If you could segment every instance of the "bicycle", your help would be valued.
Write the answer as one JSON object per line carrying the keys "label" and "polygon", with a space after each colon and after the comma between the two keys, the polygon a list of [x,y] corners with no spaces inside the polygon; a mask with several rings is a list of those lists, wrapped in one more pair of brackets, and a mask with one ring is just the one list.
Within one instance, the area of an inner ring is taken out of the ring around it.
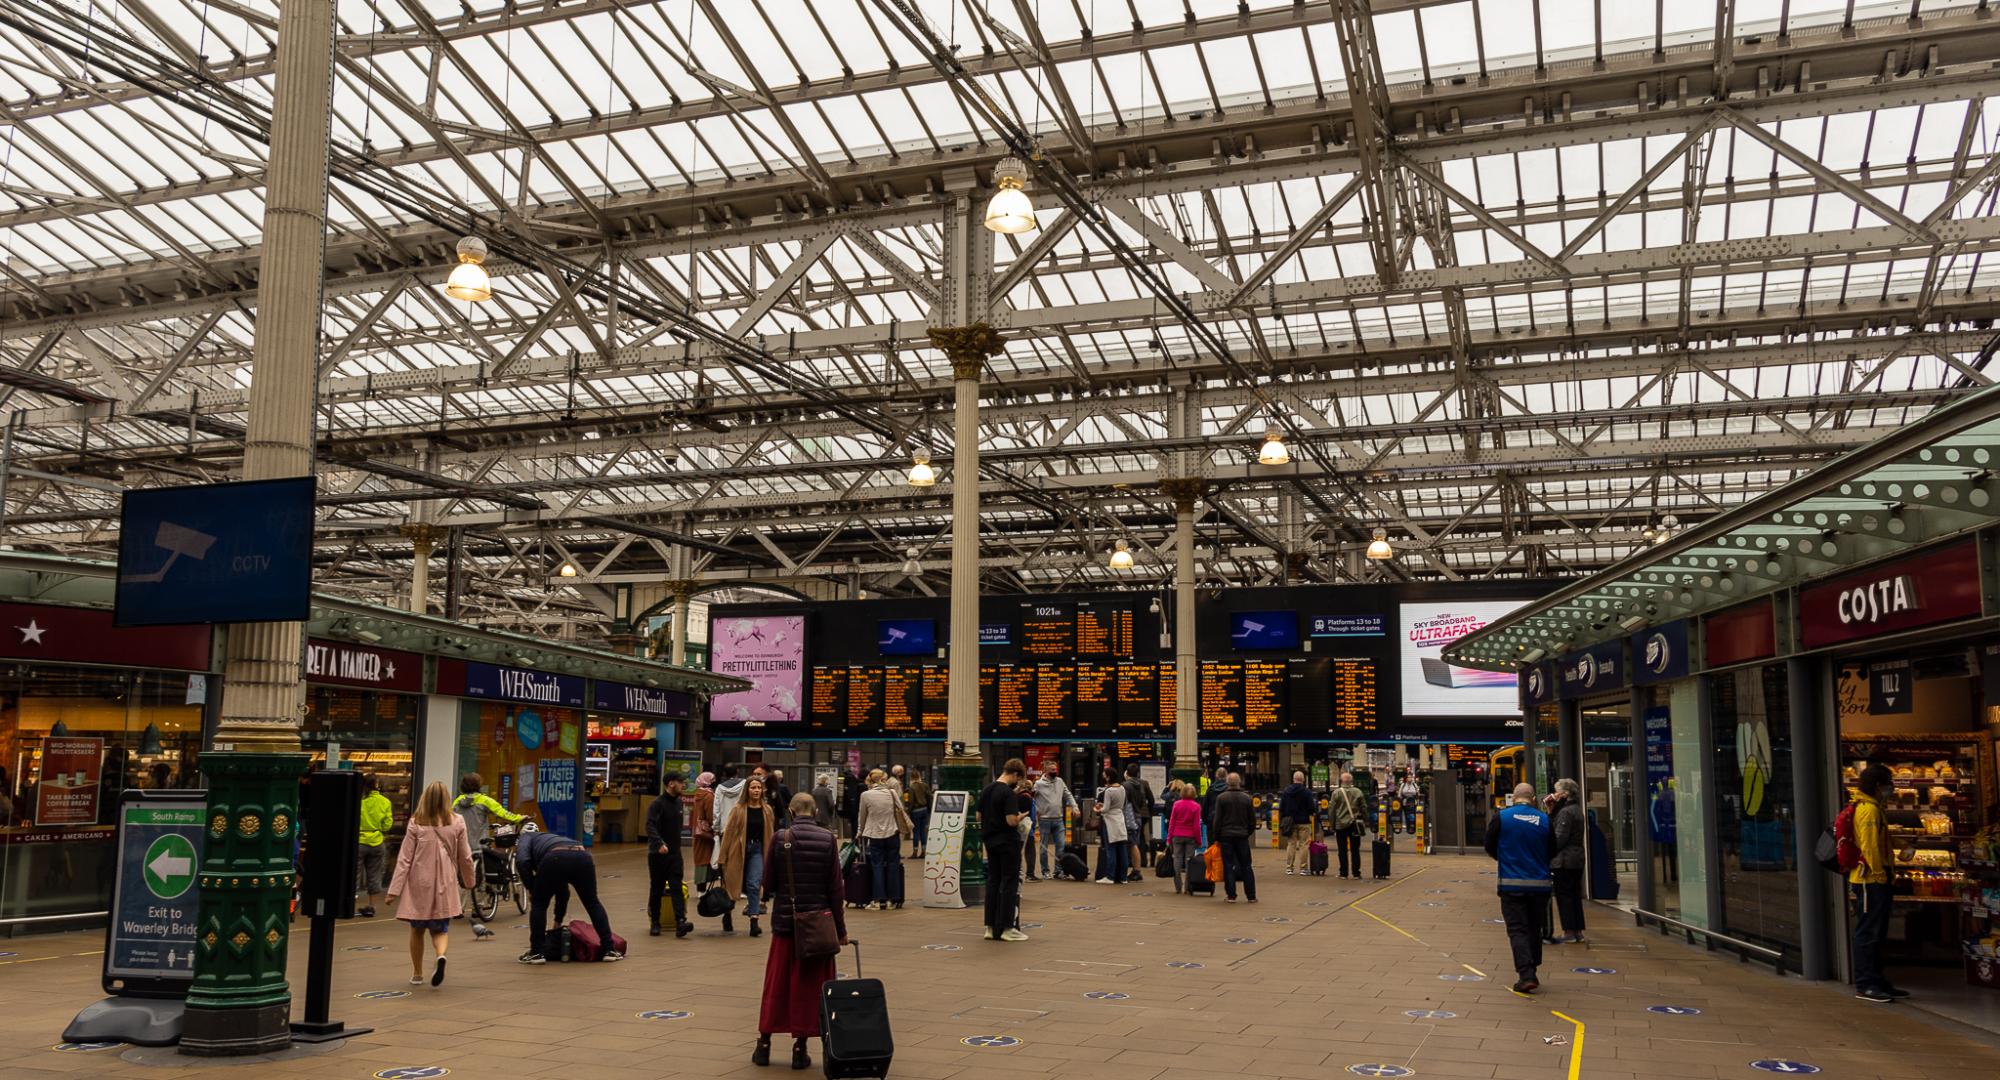
{"label": "bicycle", "polygon": [[511,899],[519,914],[526,915],[528,908],[528,897],[512,856],[519,834],[513,827],[503,825],[494,829],[492,836],[482,841],[479,881],[471,891],[472,913],[478,922],[483,923],[496,917],[503,900]]}

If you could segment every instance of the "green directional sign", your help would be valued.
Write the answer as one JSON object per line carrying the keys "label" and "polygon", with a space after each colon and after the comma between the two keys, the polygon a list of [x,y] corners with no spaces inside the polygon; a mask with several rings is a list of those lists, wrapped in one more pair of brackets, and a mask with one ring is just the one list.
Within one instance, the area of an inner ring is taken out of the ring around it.
{"label": "green directional sign", "polygon": [[171,899],[181,896],[194,883],[197,859],[193,845],[182,835],[170,833],[156,838],[147,849],[142,863],[145,883],[154,896],[163,899]]}

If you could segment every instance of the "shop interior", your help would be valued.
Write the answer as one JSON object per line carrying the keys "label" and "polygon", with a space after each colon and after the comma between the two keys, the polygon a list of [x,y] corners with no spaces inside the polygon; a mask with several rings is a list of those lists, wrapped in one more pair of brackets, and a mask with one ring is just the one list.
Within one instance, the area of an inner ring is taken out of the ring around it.
{"label": "shop interior", "polygon": [[1850,799],[1859,770],[1877,762],[1892,769],[1896,793],[1887,814],[1895,860],[1893,908],[1886,957],[1893,981],[1924,994],[1927,1007],[2000,1031],[2000,834],[1994,814],[2000,803],[1995,740],[2000,712],[1987,704],[1981,657],[1968,645],[1956,644],[1843,662],[1838,669],[1840,777]]}

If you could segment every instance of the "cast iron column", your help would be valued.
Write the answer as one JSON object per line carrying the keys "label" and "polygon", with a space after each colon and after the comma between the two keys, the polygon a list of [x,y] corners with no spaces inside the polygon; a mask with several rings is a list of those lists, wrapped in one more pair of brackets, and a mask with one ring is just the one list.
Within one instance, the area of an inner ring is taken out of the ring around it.
{"label": "cast iron column", "polygon": [[429,561],[434,551],[436,541],[442,530],[430,523],[420,521],[401,526],[398,531],[413,544],[413,564],[408,608],[411,612],[421,614],[427,613]]}
{"label": "cast iron column", "polygon": [[671,663],[676,666],[685,666],[687,662],[687,640],[691,610],[691,599],[697,582],[687,579],[674,579],[666,583],[673,596]]}
{"label": "cast iron column", "polygon": [[[940,770],[939,790],[966,791],[975,800],[989,779],[979,742],[979,506],[978,439],[979,377],[988,357],[1002,353],[1006,340],[992,327],[984,322],[958,327],[932,327],[928,338],[951,360],[955,382],[954,444],[952,458],[952,521],[946,758]],[[985,883],[984,853],[977,837],[976,813],[969,814],[961,868],[961,893],[968,905],[983,902]]]}
{"label": "cast iron column", "polygon": [[[290,1044],[287,945],[298,795],[308,758],[298,751],[304,704],[300,622],[238,624],[228,631],[220,722],[213,750],[201,759],[208,790],[208,830],[199,879],[198,948],[186,1007],[182,1052],[202,1056],[248,1055],[282,1049]],[[267,170],[257,317],[243,469],[246,481],[310,475],[324,245],[334,6],[331,0],[289,0],[279,8],[273,121]]]}
{"label": "cast iron column", "polygon": [[1173,642],[1175,651],[1176,703],[1173,778],[1198,784],[1202,771],[1199,755],[1198,672],[1196,663],[1194,525],[1196,505],[1207,489],[1206,481],[1199,478],[1177,478],[1160,481],[1161,490],[1175,500],[1176,514]]}

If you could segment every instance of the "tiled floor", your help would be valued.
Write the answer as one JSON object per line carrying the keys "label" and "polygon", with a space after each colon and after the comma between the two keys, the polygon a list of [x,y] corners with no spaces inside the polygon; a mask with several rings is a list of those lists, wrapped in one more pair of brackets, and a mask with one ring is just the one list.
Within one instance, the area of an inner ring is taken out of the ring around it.
{"label": "tiled floor", "polygon": [[[1550,950],[1540,996],[1514,996],[1486,859],[1400,856],[1389,883],[1285,877],[1275,853],[1262,850],[1261,904],[1173,896],[1169,881],[1120,888],[1079,883],[1030,883],[1024,896],[1030,943],[982,942],[975,911],[850,912],[866,974],[887,980],[898,1044],[894,1077],[970,1078],[1082,1073],[1120,1080],[1250,1080],[1347,1076],[1354,1065],[1396,1066],[1355,1075],[1515,1078],[1755,1078],[1754,1059],[1806,1062],[1839,1079],[1991,1080],[2000,1068],[2000,1043],[1950,1030],[1908,1008],[1857,1003],[1837,987],[1799,983],[1635,930],[1615,913],[1594,908],[1593,946]],[[634,942],[624,964],[518,966],[523,920],[503,915],[495,944],[455,935],[450,979],[442,990],[408,987],[402,929],[385,919],[342,926],[340,947],[383,945],[381,951],[337,953],[335,1017],[377,1029],[329,1050],[272,1063],[222,1065],[181,1059],[166,1051],[59,1052],[51,1048],[72,1013],[95,998],[99,939],[90,935],[17,939],[0,945],[21,954],[0,968],[0,1077],[364,1077],[396,1067],[445,1067],[457,1078],[570,1077],[604,1080],[767,1075],[748,1063],[767,941],[715,935],[712,922],[687,941],[646,937],[637,915],[645,868],[636,850],[601,856],[600,869],[614,924]],[[1695,1016],[1648,1012],[1655,1005],[1695,1007]],[[409,997],[363,1000],[355,994],[403,990]],[[295,971],[303,973],[304,935],[295,940]],[[779,1039],[777,1074],[786,1074],[787,1041]],[[687,1014],[683,1018],[640,1019],[648,1010]]]}

